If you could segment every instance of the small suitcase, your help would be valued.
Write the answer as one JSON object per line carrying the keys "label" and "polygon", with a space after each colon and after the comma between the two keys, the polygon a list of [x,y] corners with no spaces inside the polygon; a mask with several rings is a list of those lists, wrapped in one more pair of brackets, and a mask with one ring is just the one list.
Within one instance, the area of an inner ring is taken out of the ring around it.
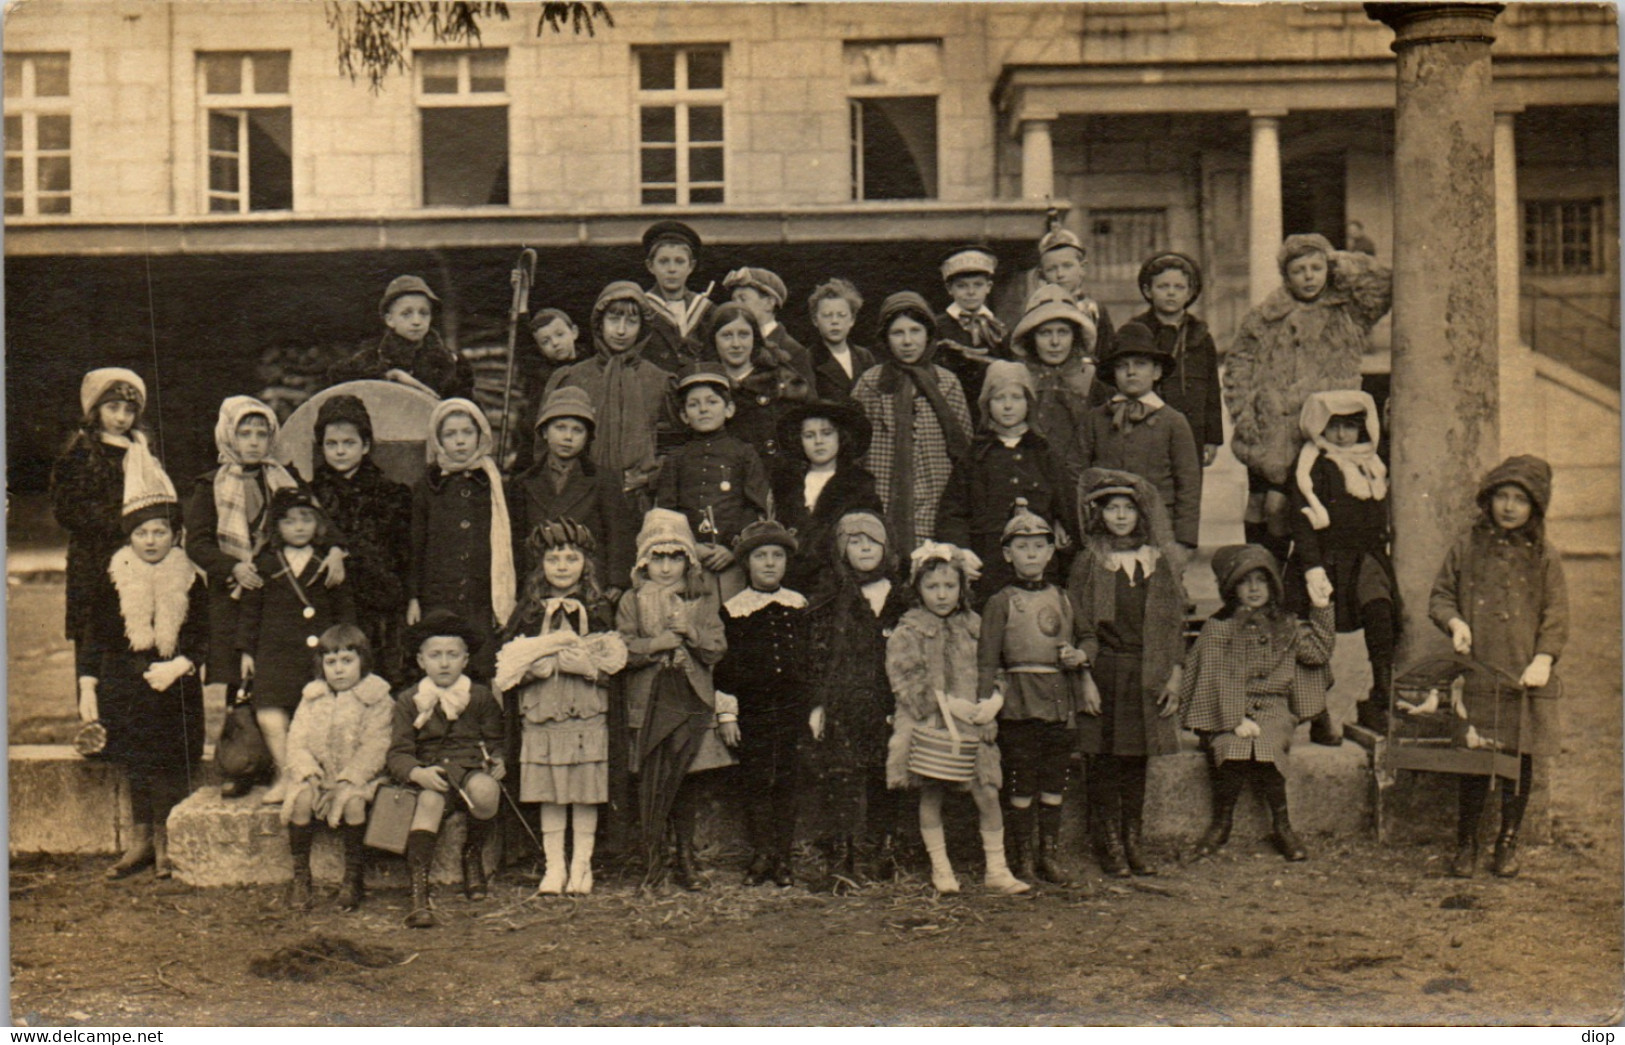
{"label": "small suitcase", "polygon": [[404,854],[415,813],[417,802],[417,789],[391,785],[379,787],[370,809],[364,843],[368,846],[397,854]]}

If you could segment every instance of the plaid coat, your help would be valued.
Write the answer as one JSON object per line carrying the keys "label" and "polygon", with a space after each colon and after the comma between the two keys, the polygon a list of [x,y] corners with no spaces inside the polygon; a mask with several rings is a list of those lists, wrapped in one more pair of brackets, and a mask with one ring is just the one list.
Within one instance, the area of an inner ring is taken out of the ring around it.
{"label": "plaid coat", "polygon": [[[914,438],[912,462],[896,462],[897,417],[892,396],[879,387],[885,368],[878,366],[864,372],[853,389],[852,398],[861,406],[873,426],[873,437],[864,463],[876,479],[877,493],[889,513],[897,489],[896,478],[899,468],[912,470],[914,485],[914,524],[916,540],[934,539],[939,500],[952,472],[953,464],[948,452],[947,440],[928,401],[916,391],[914,405]],[[951,415],[968,436],[974,429],[961,385],[951,372],[937,365],[931,369],[947,401]],[[913,549],[899,549],[904,556]]]}
{"label": "plaid coat", "polygon": [[[1330,684],[1329,663],[1335,641],[1334,611],[1329,607],[1312,609],[1306,622],[1284,612],[1277,614],[1232,612],[1229,606],[1208,620],[1187,656],[1179,698],[1186,727],[1208,735],[1213,762],[1253,759],[1283,763],[1296,723],[1322,712]],[[1248,716],[1262,726],[1263,734],[1252,741],[1235,736],[1234,729]]]}

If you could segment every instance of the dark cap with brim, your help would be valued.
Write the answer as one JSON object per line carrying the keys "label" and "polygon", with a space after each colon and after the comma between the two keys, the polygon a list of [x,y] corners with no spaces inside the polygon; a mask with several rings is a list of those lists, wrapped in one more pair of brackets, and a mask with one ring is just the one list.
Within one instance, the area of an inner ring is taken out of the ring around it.
{"label": "dark cap with brim", "polygon": [[463,639],[470,654],[475,653],[483,643],[483,639],[463,616],[447,609],[437,609],[431,611],[406,630],[404,637],[405,648],[410,652],[417,652],[428,639],[439,637],[457,637]]}

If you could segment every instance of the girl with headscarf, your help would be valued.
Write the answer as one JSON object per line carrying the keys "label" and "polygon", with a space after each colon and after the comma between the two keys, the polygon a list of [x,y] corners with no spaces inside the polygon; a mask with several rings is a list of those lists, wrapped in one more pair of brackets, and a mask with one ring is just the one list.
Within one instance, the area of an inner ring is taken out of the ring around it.
{"label": "girl with headscarf", "polygon": [[969,451],[973,425],[963,389],[951,372],[931,362],[936,350],[935,323],[929,306],[919,294],[906,291],[893,294],[882,303],[879,325],[881,364],[862,374],[852,394],[872,423],[874,434],[865,463],[877,480],[877,490],[886,510],[886,523],[899,554],[909,554],[919,541],[934,538],[939,499],[948,483],[953,465]]}
{"label": "girl with headscarf", "polygon": [[51,492],[55,520],[69,533],[66,575],[66,637],[75,644],[78,674],[87,675],[85,644],[93,604],[103,585],[108,561],[127,541],[119,522],[126,486],[133,482],[164,488],[173,501],[174,487],[153,455],[142,427],[147,399],[146,385],[136,373],[123,368],[99,368],[84,375],[80,391],[81,420],[52,471]]}
{"label": "girl with headscarf", "polygon": [[[219,638],[210,645],[206,682],[234,685],[241,681],[240,661],[232,640],[237,634],[241,592],[261,588],[266,581],[254,567],[254,559],[268,542],[268,507],[276,490],[303,487],[298,477],[269,456],[280,425],[271,407],[250,396],[230,396],[222,402],[214,431],[219,463],[216,468],[197,477],[186,511],[188,556],[206,573],[209,585],[211,635]],[[344,582],[342,535],[333,530],[329,535],[332,544],[322,562],[319,573],[329,587]],[[241,794],[240,785],[231,785],[225,794]]]}
{"label": "girl with headscarf", "polygon": [[479,639],[480,650],[469,664],[469,674],[477,681],[489,681],[494,664],[496,632],[506,624],[516,605],[517,582],[509,518],[502,480],[492,454],[494,444],[491,424],[481,408],[467,399],[457,398],[441,401],[432,412],[425,445],[429,468],[412,490],[411,559],[407,575],[407,622],[410,626],[435,609],[449,610],[466,620]]}

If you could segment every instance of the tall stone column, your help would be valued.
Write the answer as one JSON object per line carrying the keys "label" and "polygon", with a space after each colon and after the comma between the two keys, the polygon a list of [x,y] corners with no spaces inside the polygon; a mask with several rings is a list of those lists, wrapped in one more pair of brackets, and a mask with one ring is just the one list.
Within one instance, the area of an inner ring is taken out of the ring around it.
{"label": "tall stone column", "polygon": [[1055,193],[1053,146],[1051,133],[1052,119],[1027,119],[1022,122],[1022,198],[1029,200],[1043,200],[1053,198]]}
{"label": "tall stone column", "polygon": [[1367,3],[1367,14],[1394,29],[1397,66],[1395,133],[1393,350],[1391,410],[1394,559],[1404,617],[1398,664],[1447,648],[1442,635],[1427,618],[1427,601],[1433,578],[1450,544],[1473,519],[1476,483],[1498,458],[1498,387],[1496,204],[1490,46],[1499,3]]}
{"label": "tall stone column", "polygon": [[1500,418],[1500,448],[1502,457],[1517,453],[1545,454],[1541,403],[1534,393],[1535,371],[1533,353],[1522,344],[1520,323],[1522,244],[1514,131],[1516,116],[1521,107],[1497,109],[1494,119],[1494,154],[1498,315]]}
{"label": "tall stone column", "polygon": [[1286,115],[1286,110],[1261,110],[1250,112],[1251,129],[1249,256],[1249,300],[1256,306],[1281,282],[1276,259],[1283,235],[1281,166],[1279,136],[1279,119]]}

